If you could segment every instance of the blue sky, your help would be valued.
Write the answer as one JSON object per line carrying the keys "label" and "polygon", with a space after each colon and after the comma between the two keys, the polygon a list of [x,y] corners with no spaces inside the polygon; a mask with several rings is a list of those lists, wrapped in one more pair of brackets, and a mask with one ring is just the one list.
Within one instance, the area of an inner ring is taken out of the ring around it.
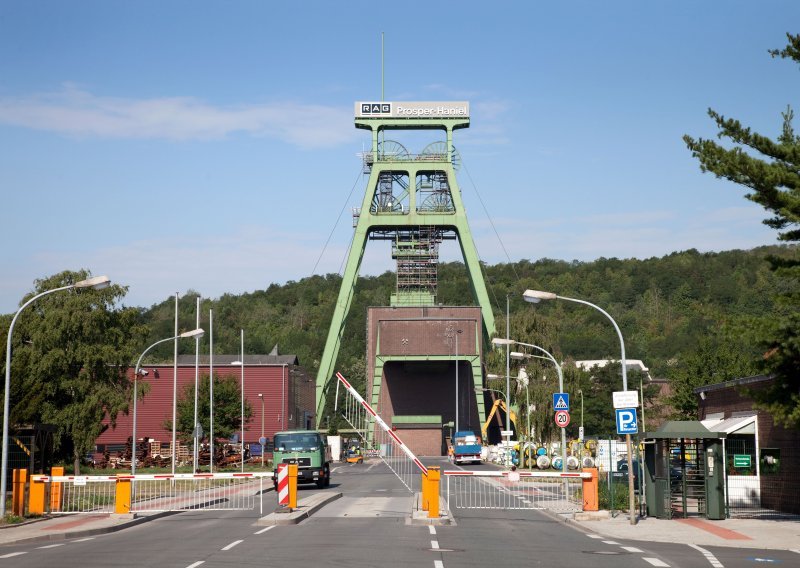
{"label": "blue sky", "polygon": [[[457,132],[454,141],[464,161],[459,180],[480,256],[489,263],[527,259],[647,258],[690,248],[708,252],[776,243],[775,232],[762,225],[764,210],[744,199],[743,189],[700,172],[681,139],[682,134],[712,138],[716,133],[706,113],[709,106],[774,138],[780,131],[782,110],[798,102],[800,75],[792,62],[771,58],[766,50],[785,46],[785,36],[800,19],[800,3],[795,1],[549,2],[299,2],[31,2],[12,0],[0,4],[0,313],[12,313],[35,279],[66,269],[86,268],[130,287],[125,304],[145,307],[192,288],[207,297],[252,291],[312,274],[340,271],[352,231],[350,208],[360,205],[366,183],[357,154],[369,142],[368,133],[353,127],[353,102],[381,98],[381,32],[385,32],[385,100],[468,100],[471,106],[471,128]],[[376,274],[392,268],[387,243],[369,243],[361,274]],[[413,154],[439,138],[434,135],[405,143]],[[454,245],[443,250],[445,260],[459,258]]]}

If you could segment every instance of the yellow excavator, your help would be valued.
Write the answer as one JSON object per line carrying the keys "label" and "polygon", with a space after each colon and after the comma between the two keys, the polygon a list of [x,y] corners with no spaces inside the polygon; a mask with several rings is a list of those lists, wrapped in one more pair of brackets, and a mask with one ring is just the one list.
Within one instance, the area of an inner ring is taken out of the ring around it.
{"label": "yellow excavator", "polygon": [[494,416],[499,406],[503,411],[508,413],[511,421],[517,429],[517,417],[513,409],[509,412],[505,403],[502,399],[495,400],[484,424],[482,430],[483,439],[488,441],[487,431],[491,420]]}

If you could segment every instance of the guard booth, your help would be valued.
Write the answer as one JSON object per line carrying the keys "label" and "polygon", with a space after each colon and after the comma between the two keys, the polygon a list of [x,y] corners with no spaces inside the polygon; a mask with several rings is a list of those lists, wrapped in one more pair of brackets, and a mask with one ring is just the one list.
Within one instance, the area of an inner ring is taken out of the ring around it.
{"label": "guard booth", "polygon": [[697,516],[717,520],[726,518],[724,491],[725,487],[723,451],[723,440],[727,435],[723,432],[711,432],[698,421],[669,421],[657,431],[643,434],[645,449],[646,500],[648,515],[664,519]]}

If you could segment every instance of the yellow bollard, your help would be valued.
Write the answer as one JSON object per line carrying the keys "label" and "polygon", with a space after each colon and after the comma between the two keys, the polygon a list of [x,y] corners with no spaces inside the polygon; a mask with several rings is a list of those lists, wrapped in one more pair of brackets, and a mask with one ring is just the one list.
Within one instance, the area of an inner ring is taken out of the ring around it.
{"label": "yellow bollard", "polygon": [[[62,486],[61,482],[51,482],[50,505],[50,511],[57,512],[61,510]],[[64,467],[51,467],[51,476],[64,476]]]}
{"label": "yellow bollard", "polygon": [[129,514],[131,511],[131,492],[132,487],[131,479],[118,477],[115,486],[115,508],[114,512],[117,514]]}
{"label": "yellow bollard", "polygon": [[27,470],[23,469],[14,469],[12,475],[12,514],[20,517],[24,516],[25,498],[25,490],[28,474]]}
{"label": "yellow bollard", "polygon": [[293,511],[297,508],[297,488],[298,464],[289,464],[288,469],[289,493],[289,501],[288,508]]}
{"label": "yellow bollard", "polygon": [[42,476],[37,475],[31,477],[29,496],[28,511],[29,515],[43,515],[44,513],[46,483],[41,480]]}
{"label": "yellow bollard", "polygon": [[428,467],[428,518],[439,518],[439,490],[440,478],[441,476],[439,467]]}
{"label": "yellow bollard", "polygon": [[422,472],[421,477],[421,510],[427,511],[429,506],[428,499],[429,486],[427,474]]}
{"label": "yellow bollard", "polygon": [[583,511],[599,511],[599,491],[598,468],[584,468],[583,471],[593,474],[591,478],[582,478],[583,500]]}

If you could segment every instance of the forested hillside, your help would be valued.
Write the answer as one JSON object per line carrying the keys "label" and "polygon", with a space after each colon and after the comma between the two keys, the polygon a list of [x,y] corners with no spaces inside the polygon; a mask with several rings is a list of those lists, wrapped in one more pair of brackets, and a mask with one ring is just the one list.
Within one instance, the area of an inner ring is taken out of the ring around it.
{"label": "forested hillside", "polygon": [[[504,336],[507,293],[510,299],[511,337],[543,346],[564,360],[619,358],[619,341],[609,321],[596,311],[570,302],[524,303],[521,292],[529,288],[555,292],[560,295],[587,300],[604,308],[615,318],[625,338],[628,359],[642,359],[655,377],[670,379],[690,390],[694,384],[720,381],[756,371],[763,352],[756,333],[761,324],[778,314],[774,299],[782,286],[766,260],[768,256],[795,257],[796,247],[778,246],[703,254],[693,249],[647,260],[603,258],[590,262],[570,262],[546,259],[485,266],[486,277],[497,320],[498,333]],[[201,302],[201,325],[207,327],[209,308],[214,310],[215,353],[236,353],[239,349],[239,328],[244,328],[246,353],[267,353],[277,344],[281,353],[298,354],[301,364],[315,374],[341,281],[339,275],[315,276],[239,296],[229,295]],[[367,307],[385,305],[395,284],[393,272],[359,279],[337,365],[347,376],[363,377],[365,366],[365,320]],[[461,262],[440,265],[439,302],[461,306],[470,297],[466,270]],[[149,342],[171,335],[174,323],[174,299],[142,311],[143,322],[150,328]],[[179,300],[181,329],[194,327],[196,294],[190,293]],[[492,372],[504,372],[503,355],[493,352],[487,360]],[[171,361],[171,344],[165,346],[161,357]],[[192,346],[184,343],[181,349],[190,350]]]}

